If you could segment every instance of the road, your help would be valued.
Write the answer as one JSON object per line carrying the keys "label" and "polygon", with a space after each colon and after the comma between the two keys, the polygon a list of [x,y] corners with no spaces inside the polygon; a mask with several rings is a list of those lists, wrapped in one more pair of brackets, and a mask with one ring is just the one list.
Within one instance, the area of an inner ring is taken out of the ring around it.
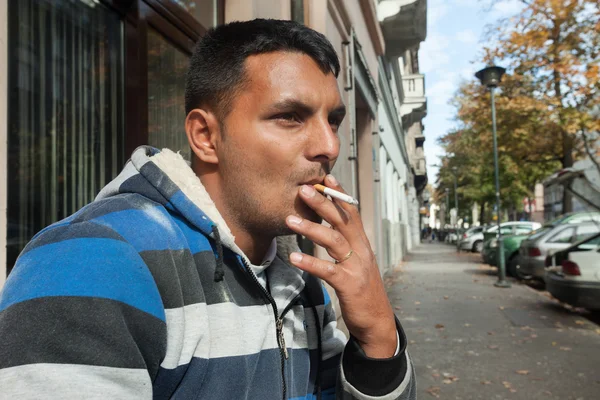
{"label": "road", "polygon": [[585,400],[600,399],[600,327],[593,322],[596,316],[588,314],[584,311],[566,308],[548,295],[513,280],[511,289],[494,288],[496,270],[482,264],[479,254],[457,253],[454,247],[445,244],[425,243],[411,253],[405,262],[385,277],[386,285],[395,311],[402,323],[409,341],[408,348],[417,372],[419,399],[562,399]]}

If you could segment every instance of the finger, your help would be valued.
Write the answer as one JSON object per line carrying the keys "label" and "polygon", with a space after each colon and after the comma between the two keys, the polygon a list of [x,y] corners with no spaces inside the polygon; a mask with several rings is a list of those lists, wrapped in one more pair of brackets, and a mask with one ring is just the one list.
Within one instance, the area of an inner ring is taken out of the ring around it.
{"label": "finger", "polygon": [[343,269],[337,265],[334,264],[303,253],[292,252],[289,257],[291,263],[298,268],[311,274],[319,278],[328,283],[336,290],[339,282],[342,280],[341,276],[343,273]]}
{"label": "finger", "polygon": [[291,215],[287,217],[286,222],[289,228],[295,232],[304,236],[315,243],[326,249],[326,250],[331,257],[337,260],[341,260],[349,253],[351,249],[350,245],[344,236],[340,232],[333,229],[296,216]]}
{"label": "finger", "polygon": [[[340,209],[344,210],[345,213],[355,220],[357,224],[361,227],[360,231],[363,232],[363,239],[367,239],[366,233],[364,233],[364,229],[362,224],[362,220],[357,206],[341,201],[334,199],[334,204]],[[341,185],[333,175],[329,174],[326,177],[324,182],[326,186],[331,188],[342,193],[347,194],[347,193]]]}
{"label": "finger", "polygon": [[[326,186],[344,194],[348,194],[334,176],[328,173],[324,182]],[[358,207],[352,204],[347,203],[336,199],[334,199],[334,203],[347,212],[351,215],[358,215]]]}
{"label": "finger", "polygon": [[333,227],[345,236],[348,241],[352,243],[356,239],[361,238],[360,232],[362,231],[362,226],[356,223],[356,218],[353,219],[347,212],[339,207],[320,193],[312,186],[305,185],[300,188],[300,196],[304,202]]}

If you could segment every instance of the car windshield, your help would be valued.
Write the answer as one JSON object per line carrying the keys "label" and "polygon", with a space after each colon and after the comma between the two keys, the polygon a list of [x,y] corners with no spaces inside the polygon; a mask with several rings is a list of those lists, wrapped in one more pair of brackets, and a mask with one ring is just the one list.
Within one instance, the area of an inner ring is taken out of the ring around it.
{"label": "car windshield", "polygon": [[574,214],[566,214],[558,217],[550,221],[547,225],[558,225],[567,222],[571,223],[575,223],[589,221],[596,221],[600,220],[600,214],[592,212],[588,213]]}
{"label": "car windshield", "polygon": [[528,237],[528,239],[534,240],[542,236],[554,228],[554,226],[552,226],[546,225],[534,231],[532,231]]}

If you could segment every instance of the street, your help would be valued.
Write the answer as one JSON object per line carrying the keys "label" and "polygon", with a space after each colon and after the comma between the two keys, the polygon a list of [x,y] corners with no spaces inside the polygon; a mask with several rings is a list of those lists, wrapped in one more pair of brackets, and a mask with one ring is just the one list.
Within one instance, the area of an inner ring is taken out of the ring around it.
{"label": "street", "polygon": [[600,399],[600,327],[593,322],[598,317],[584,311],[566,308],[543,292],[511,279],[512,287],[507,289],[493,287],[496,278],[496,270],[482,263],[479,254],[457,253],[454,246],[437,243],[424,243],[413,250],[406,261],[385,277],[390,299],[407,335],[409,352],[416,369],[419,399],[437,398],[442,399]]}

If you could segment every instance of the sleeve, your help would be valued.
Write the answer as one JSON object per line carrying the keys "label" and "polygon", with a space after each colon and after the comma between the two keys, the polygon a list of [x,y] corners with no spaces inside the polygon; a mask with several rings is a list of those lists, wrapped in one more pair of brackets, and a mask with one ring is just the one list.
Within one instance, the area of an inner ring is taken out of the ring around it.
{"label": "sleeve", "polygon": [[148,269],[135,249],[110,229],[91,223],[82,223],[55,227],[45,231],[29,243],[19,258],[0,295],[0,387],[5,398],[31,399],[43,397],[47,399],[79,398],[102,399],[110,398],[147,399],[152,398],[152,382],[166,349],[166,333],[165,314],[157,287]]}
{"label": "sleeve", "polygon": [[416,380],[414,370],[406,348],[407,340],[401,325],[396,317],[396,325],[399,341],[399,348],[394,357],[387,359],[375,359],[367,357],[353,336],[346,342],[345,336],[337,327],[335,312],[325,288],[323,288],[325,298],[322,342],[323,346],[323,363],[322,394],[323,399],[351,399],[412,400],[416,399]]}

